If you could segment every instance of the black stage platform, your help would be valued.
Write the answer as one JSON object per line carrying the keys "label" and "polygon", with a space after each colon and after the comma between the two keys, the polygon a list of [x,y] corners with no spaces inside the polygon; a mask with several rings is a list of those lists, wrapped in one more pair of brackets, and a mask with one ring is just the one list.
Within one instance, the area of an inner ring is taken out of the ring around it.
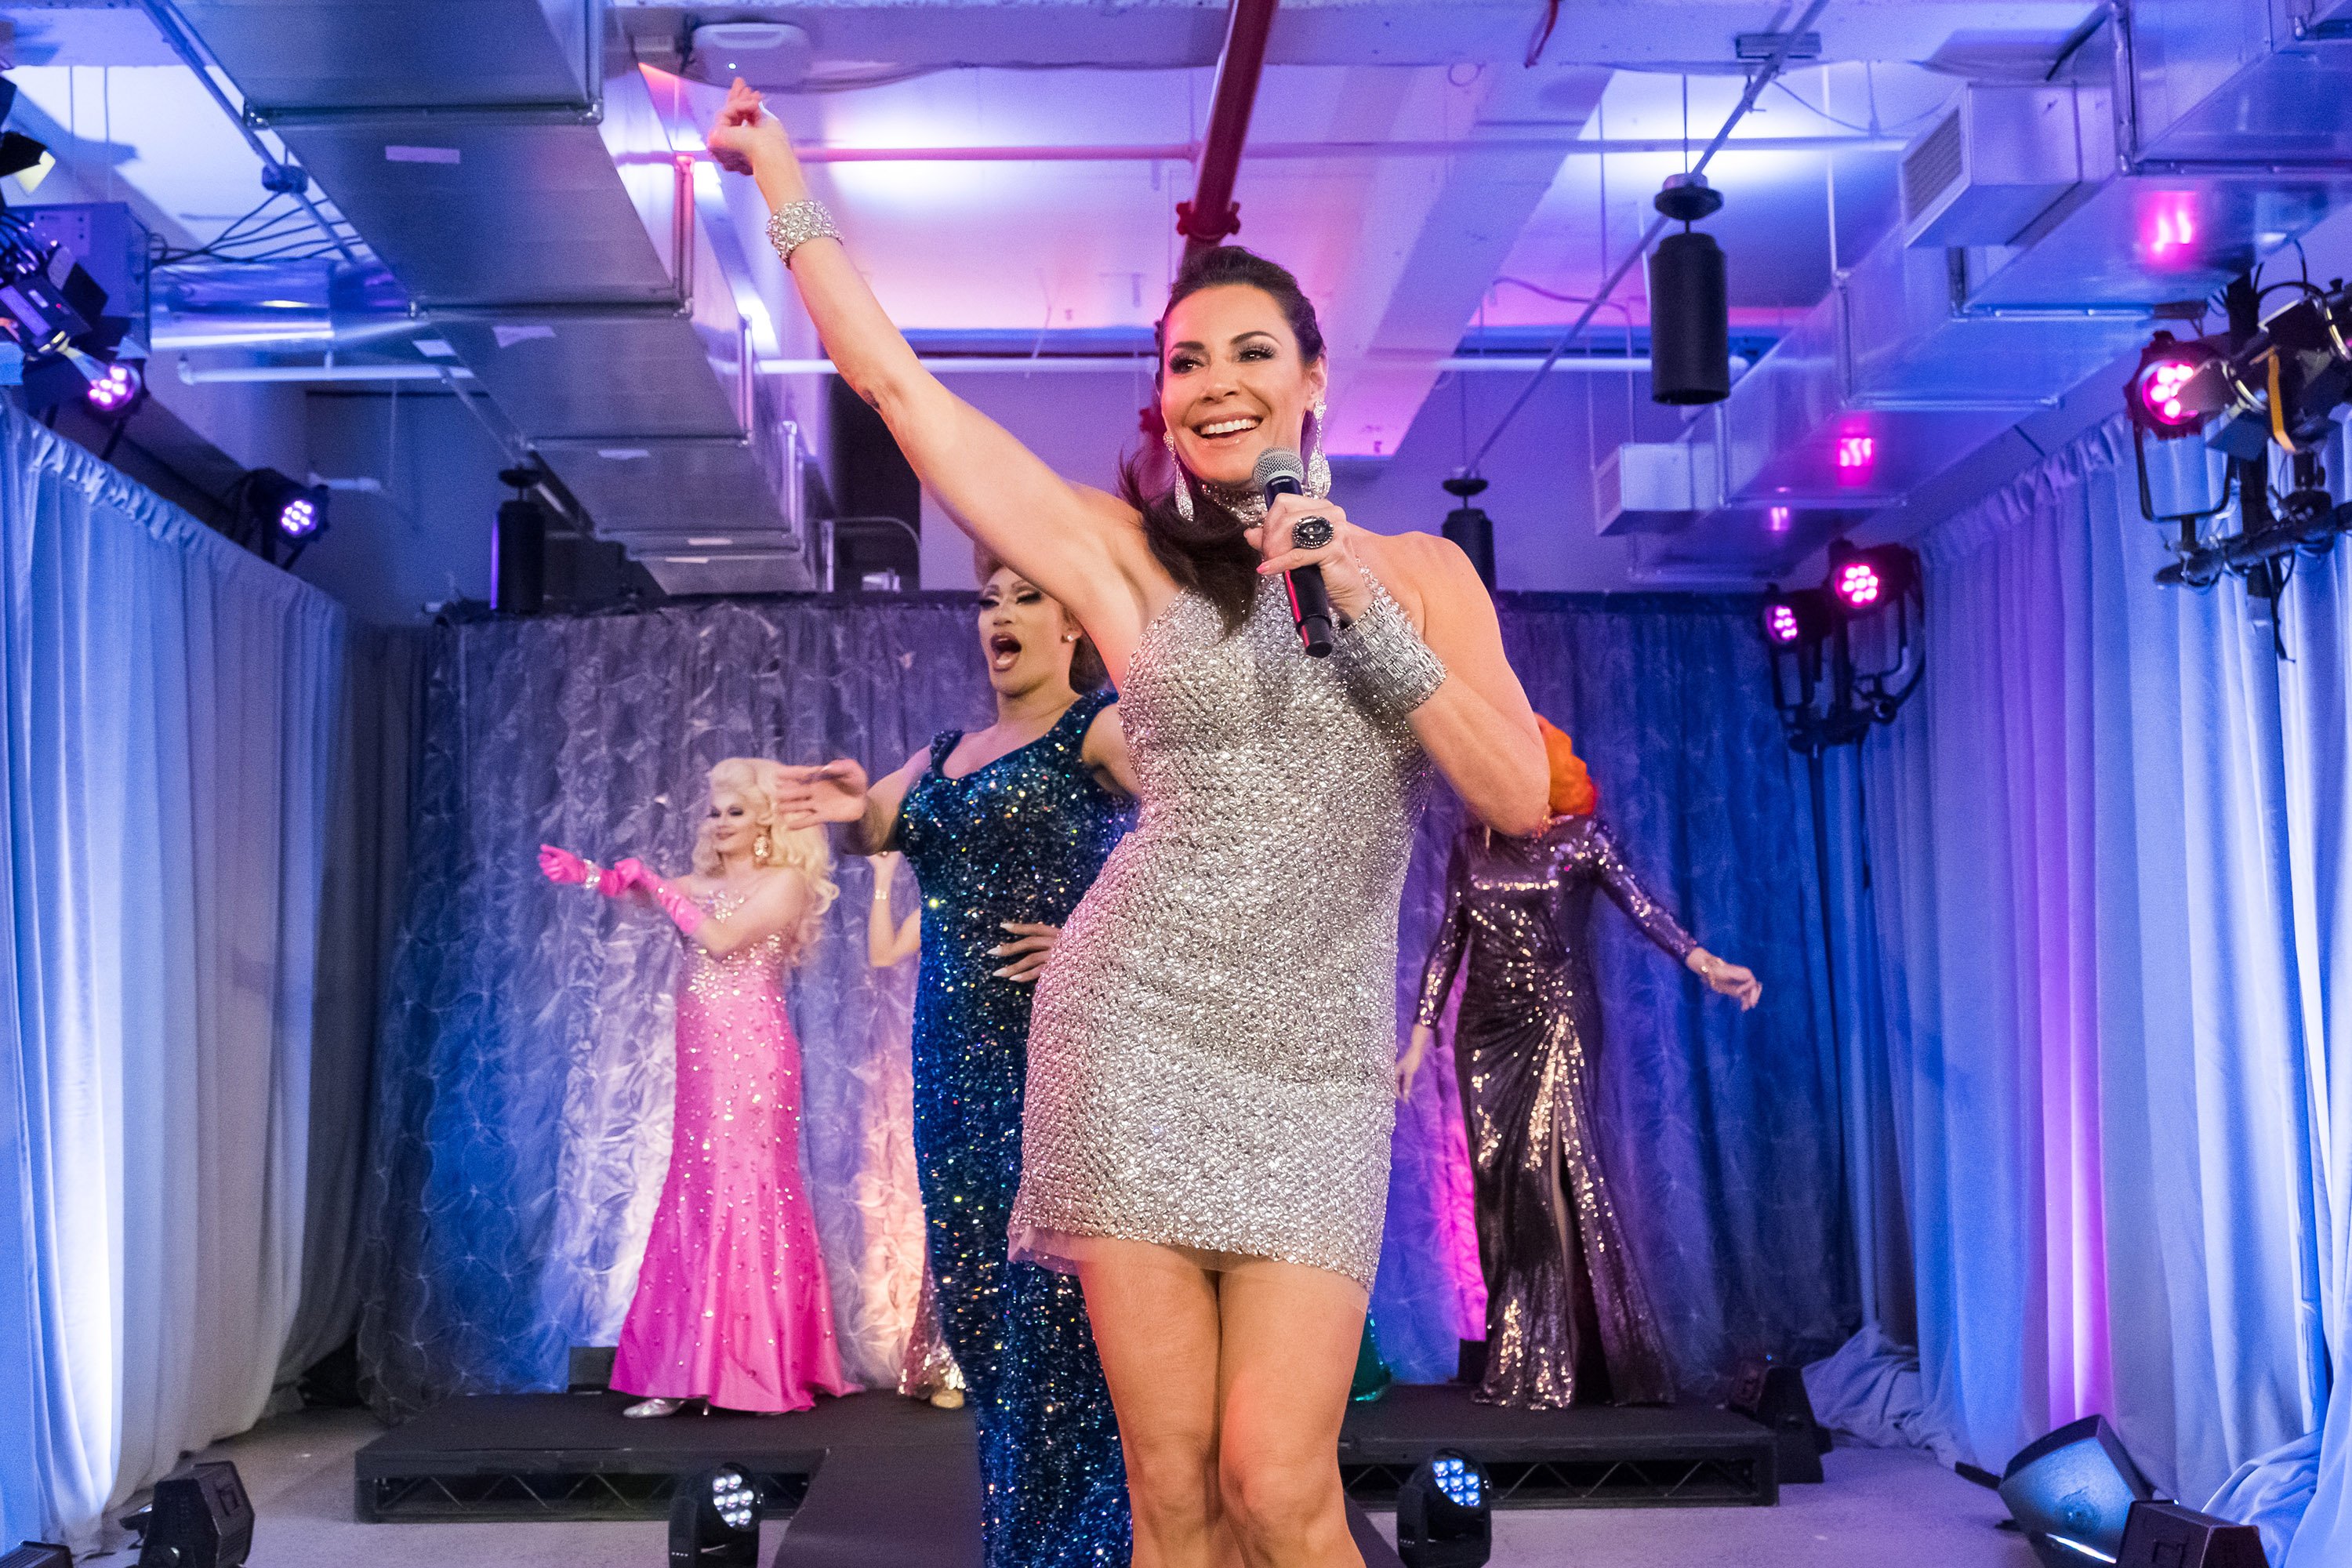
{"label": "black stage platform", "polygon": [[[977,1568],[978,1487],[969,1416],[882,1393],[821,1401],[815,1410],[784,1416],[711,1415],[632,1422],[619,1415],[629,1396],[604,1394],[497,1395],[454,1400],[415,1417],[362,1449],[355,1458],[356,1511],[362,1521],[644,1519],[664,1517],[678,1479],[729,1462],[757,1478],[769,1513],[793,1515],[776,1568],[837,1568],[885,1561],[915,1568]],[[1778,1500],[1771,1434],[1750,1421],[1718,1410],[1601,1408],[1544,1413],[1498,1410],[1475,1404],[1462,1386],[1397,1386],[1377,1403],[1351,1407],[1339,1446],[1342,1472],[1354,1503],[1388,1506],[1410,1472],[1435,1448],[1457,1448],[1487,1468],[1499,1507],[1769,1505]],[[1369,1563],[1395,1563],[1357,1508],[1352,1510]]]}

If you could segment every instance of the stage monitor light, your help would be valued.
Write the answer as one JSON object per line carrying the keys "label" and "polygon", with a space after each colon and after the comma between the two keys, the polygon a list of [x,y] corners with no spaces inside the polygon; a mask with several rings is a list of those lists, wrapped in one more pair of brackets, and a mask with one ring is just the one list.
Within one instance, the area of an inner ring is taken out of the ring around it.
{"label": "stage monitor light", "polygon": [[2085,1568],[2089,1563],[2117,1562],[2133,1503],[2154,1500],[2154,1493],[2104,1417],[2094,1415],[2060,1427],[2020,1452],[2006,1467],[1998,1490],[2044,1568]]}
{"label": "stage monitor light", "polygon": [[103,418],[110,419],[127,416],[137,405],[145,390],[143,377],[137,364],[127,361],[118,361],[106,366],[88,384],[83,395],[91,412]]}
{"label": "stage monitor light", "polygon": [[1396,1517],[1398,1555],[1407,1568],[1482,1568],[1491,1553],[1490,1489],[1482,1468],[1456,1450],[1445,1449],[1435,1452],[1416,1469],[1399,1490]]}
{"label": "stage monitor light", "polygon": [[72,1568],[72,1555],[67,1547],[58,1544],[27,1542],[0,1556],[0,1568]]}
{"label": "stage monitor light", "polygon": [[254,1521],[253,1509],[233,1462],[207,1461],[191,1464],[157,1481],[136,1568],[241,1568],[250,1549]]}
{"label": "stage monitor light", "polygon": [[2117,1561],[2117,1568],[2268,1568],[2267,1557],[2257,1527],[2236,1523],[2176,1503],[2144,1501],[2131,1504]]}
{"label": "stage monitor light", "polygon": [[1488,487],[1486,479],[1463,474],[1442,481],[1442,486],[1457,502],[1442,521],[1442,535],[1465,552],[1486,588],[1492,592],[1496,584],[1493,526],[1489,516],[1475,504],[1475,498]]}
{"label": "stage monitor light", "polygon": [[1832,545],[1829,552],[1829,577],[1825,586],[1832,605],[1849,620],[1874,614],[1901,599],[1916,584],[1918,575],[1917,556],[1906,547],[1892,545],[1859,550],[1840,541]]}
{"label": "stage monitor light", "polygon": [[757,1484],[741,1467],[729,1464],[693,1476],[682,1484],[673,1499],[669,1524],[668,1558],[671,1568],[758,1568],[761,1510]]}

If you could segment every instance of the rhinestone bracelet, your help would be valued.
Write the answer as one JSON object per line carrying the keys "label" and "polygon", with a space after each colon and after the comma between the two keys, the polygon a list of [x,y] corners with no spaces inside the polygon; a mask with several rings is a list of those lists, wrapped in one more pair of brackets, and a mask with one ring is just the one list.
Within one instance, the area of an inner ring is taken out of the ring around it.
{"label": "rhinestone bracelet", "polygon": [[839,240],[842,237],[825,205],[814,199],[805,199],[789,204],[772,214],[767,226],[768,237],[780,258],[788,265],[794,250],[809,241],[824,237]]}
{"label": "rhinestone bracelet", "polygon": [[1430,649],[1381,583],[1364,571],[1372,596],[1364,612],[1349,623],[1335,638],[1335,662],[1341,665],[1355,693],[1375,717],[1387,721],[1402,721],[1438,690],[1449,675],[1444,664]]}

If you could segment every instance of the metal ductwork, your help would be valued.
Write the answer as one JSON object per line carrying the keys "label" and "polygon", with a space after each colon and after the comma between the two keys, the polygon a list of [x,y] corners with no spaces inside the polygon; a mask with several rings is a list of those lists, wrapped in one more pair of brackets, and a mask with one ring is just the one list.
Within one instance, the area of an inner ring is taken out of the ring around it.
{"label": "metal ductwork", "polygon": [[1905,151],[1899,174],[1903,222],[1832,285],[1832,292],[1676,444],[1623,448],[1599,479],[1601,531],[1636,535],[1641,572],[1655,580],[1769,574],[1913,491],[2145,342],[2157,307],[2200,299],[2352,202],[2352,0],[2320,7],[2343,17],[2305,16],[2299,33],[2273,0],[2142,0],[2116,5],[2102,32],[2075,53],[2078,80],[1970,86]]}
{"label": "metal ductwork", "polygon": [[246,96],[247,115],[280,135],[394,276],[435,335],[452,346],[481,390],[585,510],[598,536],[624,542],[669,592],[798,590],[818,586],[817,557],[804,522],[797,437],[753,371],[745,326],[694,204],[691,164],[646,159],[668,144],[641,74],[633,68],[605,76],[602,0],[182,0],[187,20]]}

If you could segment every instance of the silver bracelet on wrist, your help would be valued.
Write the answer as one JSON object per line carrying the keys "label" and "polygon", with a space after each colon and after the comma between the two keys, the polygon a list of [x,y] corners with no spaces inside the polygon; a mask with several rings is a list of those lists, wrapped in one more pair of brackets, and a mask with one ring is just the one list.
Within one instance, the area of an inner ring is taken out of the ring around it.
{"label": "silver bracelet on wrist", "polygon": [[821,237],[842,238],[828,209],[820,202],[810,198],[789,204],[771,215],[766,232],[780,258],[789,266],[793,252],[807,242]]}
{"label": "silver bracelet on wrist", "polygon": [[1354,689],[1377,718],[1400,722],[1432,696],[1449,676],[1445,667],[1417,633],[1400,606],[1378,580],[1366,571],[1363,574],[1371,593],[1370,603],[1335,637],[1335,650]]}

